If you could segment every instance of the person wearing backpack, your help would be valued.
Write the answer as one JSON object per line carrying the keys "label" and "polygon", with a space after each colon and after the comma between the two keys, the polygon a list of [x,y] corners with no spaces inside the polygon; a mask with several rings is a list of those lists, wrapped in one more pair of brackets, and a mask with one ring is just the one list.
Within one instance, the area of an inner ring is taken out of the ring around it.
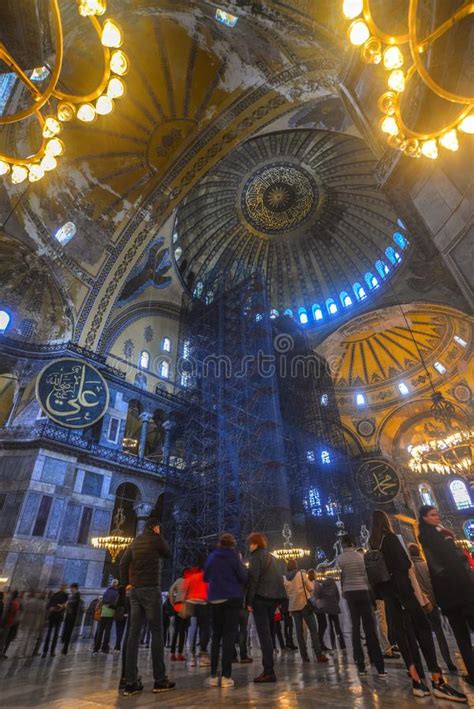
{"label": "person wearing backpack", "polygon": [[456,702],[467,702],[466,695],[453,688],[444,680],[438,663],[430,625],[416,596],[414,586],[409,574],[412,563],[398,537],[393,530],[388,516],[383,510],[374,510],[372,520],[372,528],[369,543],[372,550],[377,550],[382,553],[389,579],[376,585],[375,591],[382,596],[393,618],[398,644],[412,681],[413,695],[419,697],[430,696],[430,691],[424,682],[424,672],[419,653],[418,643],[422,651],[432,678],[432,692],[435,697]]}
{"label": "person wearing backpack", "polygon": [[352,627],[352,641],[354,661],[358,668],[359,674],[363,676],[367,675],[366,665],[361,640],[361,621],[363,628],[370,660],[376,667],[379,678],[383,679],[387,677],[385,670],[383,657],[377,635],[372,605],[369,593],[369,585],[363,557],[355,548],[350,535],[346,534],[341,541],[343,552],[337,557],[337,564],[341,571],[341,578],[342,594],[347,602],[350,614]]}

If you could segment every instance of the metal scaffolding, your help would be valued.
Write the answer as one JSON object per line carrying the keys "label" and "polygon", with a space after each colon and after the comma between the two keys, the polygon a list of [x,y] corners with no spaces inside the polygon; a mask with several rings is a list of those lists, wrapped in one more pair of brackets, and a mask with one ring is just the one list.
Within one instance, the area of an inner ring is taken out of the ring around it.
{"label": "metal scaffolding", "polygon": [[242,543],[252,530],[264,531],[272,541],[279,539],[283,523],[290,519],[286,458],[277,377],[271,362],[274,355],[270,311],[262,278],[255,274],[234,287],[226,289],[222,282],[208,282],[198,298],[187,297],[183,305],[183,317],[180,338],[180,365],[183,396],[187,403],[186,412],[178,426],[179,447],[184,461],[185,486],[175,498],[173,503],[175,568],[190,563],[197,554],[214,544],[220,531],[229,531]]}

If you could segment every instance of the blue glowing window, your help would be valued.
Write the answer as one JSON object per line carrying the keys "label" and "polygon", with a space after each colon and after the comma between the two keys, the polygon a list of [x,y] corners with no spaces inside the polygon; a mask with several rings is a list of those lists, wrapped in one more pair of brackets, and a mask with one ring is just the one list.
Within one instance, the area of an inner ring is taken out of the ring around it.
{"label": "blue glowing window", "polygon": [[279,315],[279,311],[276,309],[271,309],[270,314],[270,318],[272,319],[276,319]]}
{"label": "blue glowing window", "polygon": [[383,278],[389,273],[389,269],[387,265],[381,260],[377,260],[375,264],[375,266],[378,272],[382,277]]}
{"label": "blue glowing window", "polygon": [[293,311],[291,309],[287,309],[284,311],[284,315],[286,315],[290,317],[293,317]]}
{"label": "blue glowing window", "polygon": [[340,293],[340,299],[343,306],[343,307],[347,307],[351,306],[353,302],[351,298],[347,292],[344,291]]}
{"label": "blue glowing window", "polygon": [[4,333],[8,327],[11,319],[10,315],[4,310],[0,310],[0,334]]}
{"label": "blue glowing window", "polygon": [[318,321],[323,319],[323,313],[321,307],[317,304],[313,304],[312,309],[313,317],[315,321]]}
{"label": "blue glowing window", "polygon": [[314,463],[316,459],[315,458],[315,454],[314,450],[307,450],[306,452],[306,456],[307,462],[312,463]]}
{"label": "blue glowing window", "polygon": [[237,24],[238,17],[233,15],[218,8],[216,10],[215,17],[217,21],[226,26],[232,28]]}
{"label": "blue glowing window", "polygon": [[325,450],[324,449],[321,453],[321,462],[324,464],[329,464],[331,461],[331,459],[329,451]]}
{"label": "blue glowing window", "polygon": [[301,324],[306,324],[309,322],[307,313],[305,308],[299,308],[298,315],[299,315],[299,319]]}
{"label": "blue glowing window", "polygon": [[309,499],[309,510],[312,516],[322,516],[322,511],[321,496],[318,488],[313,487],[309,489],[308,497]]}
{"label": "blue glowing window", "polygon": [[398,263],[401,259],[400,255],[392,246],[386,248],[385,253],[387,257],[388,260],[393,264],[394,264]]}
{"label": "blue glowing window", "polygon": [[355,295],[358,300],[362,300],[366,297],[366,293],[364,289],[361,285],[360,283],[355,283],[353,286],[353,290]]}
{"label": "blue glowing window", "polygon": [[333,314],[337,313],[337,306],[334,300],[332,299],[327,299],[326,302],[326,307],[329,313]]}
{"label": "blue glowing window", "polygon": [[408,245],[408,241],[404,235],[399,232],[394,232],[393,235],[393,239],[398,246],[402,249],[406,249]]}
{"label": "blue glowing window", "polygon": [[77,231],[76,225],[72,222],[67,222],[57,230],[54,236],[57,241],[63,245],[65,245],[76,235]]}
{"label": "blue glowing window", "polygon": [[367,272],[365,275],[365,279],[370,289],[373,289],[378,287],[378,280],[371,272]]}

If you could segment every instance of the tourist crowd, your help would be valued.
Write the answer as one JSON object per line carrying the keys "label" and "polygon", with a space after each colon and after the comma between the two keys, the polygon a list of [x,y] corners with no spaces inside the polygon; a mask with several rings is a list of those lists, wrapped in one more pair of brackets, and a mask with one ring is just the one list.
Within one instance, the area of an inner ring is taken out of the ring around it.
{"label": "tourist crowd", "polygon": [[351,625],[352,655],[359,674],[362,678],[371,664],[380,680],[387,679],[386,662],[402,656],[415,697],[430,696],[465,703],[467,696],[447,682],[438,663],[434,635],[449,673],[457,673],[445,635],[444,616],[448,621],[466,669],[463,681],[474,687],[474,657],[471,634],[474,630],[474,577],[462,551],[456,547],[452,533],[442,527],[436,508],[425,506],[420,509],[419,544],[411,543],[407,549],[384,512],[374,511],[369,549],[356,548],[349,534],[341,538],[342,552],[336,560],[340,575],[340,587],[330,574],[320,579],[314,570],[299,569],[295,559],[290,559],[283,575],[280,562],[268,551],[265,535],[256,532],[247,537],[248,561],[244,563],[235,538],[229,533],[221,534],[216,548],[185,570],[165,594],[161,588],[161,560],[171,557],[171,549],[161,533],[159,520],[151,519],[121,557],[120,580],[113,580],[100,598],[94,599],[85,613],[77,583],[49,595],[14,591],[0,595],[0,655],[6,657],[11,646],[15,657],[55,655],[58,639],[65,655],[80,629],[94,639],[92,654],[109,653],[112,630],[115,625],[114,652],[123,654],[120,689],[126,697],[144,690],[138,664],[140,645],[150,646],[154,681],[153,692],[171,691],[176,684],[167,677],[164,647],[170,647],[170,661],[210,669],[207,685],[224,688],[233,686],[232,664],[254,662],[250,651],[259,648],[263,670],[253,679],[254,683],[276,683],[275,658],[279,652],[299,651],[302,663],[309,663],[308,640],[317,663],[328,663],[326,637],[332,648],[346,652],[346,642],[340,620],[342,597],[346,602]]}

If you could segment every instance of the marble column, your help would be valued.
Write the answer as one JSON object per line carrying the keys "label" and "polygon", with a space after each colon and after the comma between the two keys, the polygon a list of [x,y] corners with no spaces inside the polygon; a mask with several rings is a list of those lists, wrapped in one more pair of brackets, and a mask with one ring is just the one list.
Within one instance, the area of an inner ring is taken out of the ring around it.
{"label": "marble column", "polygon": [[152,413],[144,412],[140,414],[141,425],[139,443],[139,448],[138,453],[139,457],[144,457],[145,455],[146,442],[147,438],[149,423],[152,418]]}
{"label": "marble column", "polygon": [[176,426],[176,422],[170,419],[164,421],[162,425],[164,432],[165,432],[163,444],[163,465],[168,467],[171,453],[172,446],[173,440],[173,431]]}
{"label": "marble column", "polygon": [[151,504],[144,502],[140,502],[134,506],[134,510],[137,518],[136,536],[142,532],[144,528],[146,521],[150,515],[153,508]]}

